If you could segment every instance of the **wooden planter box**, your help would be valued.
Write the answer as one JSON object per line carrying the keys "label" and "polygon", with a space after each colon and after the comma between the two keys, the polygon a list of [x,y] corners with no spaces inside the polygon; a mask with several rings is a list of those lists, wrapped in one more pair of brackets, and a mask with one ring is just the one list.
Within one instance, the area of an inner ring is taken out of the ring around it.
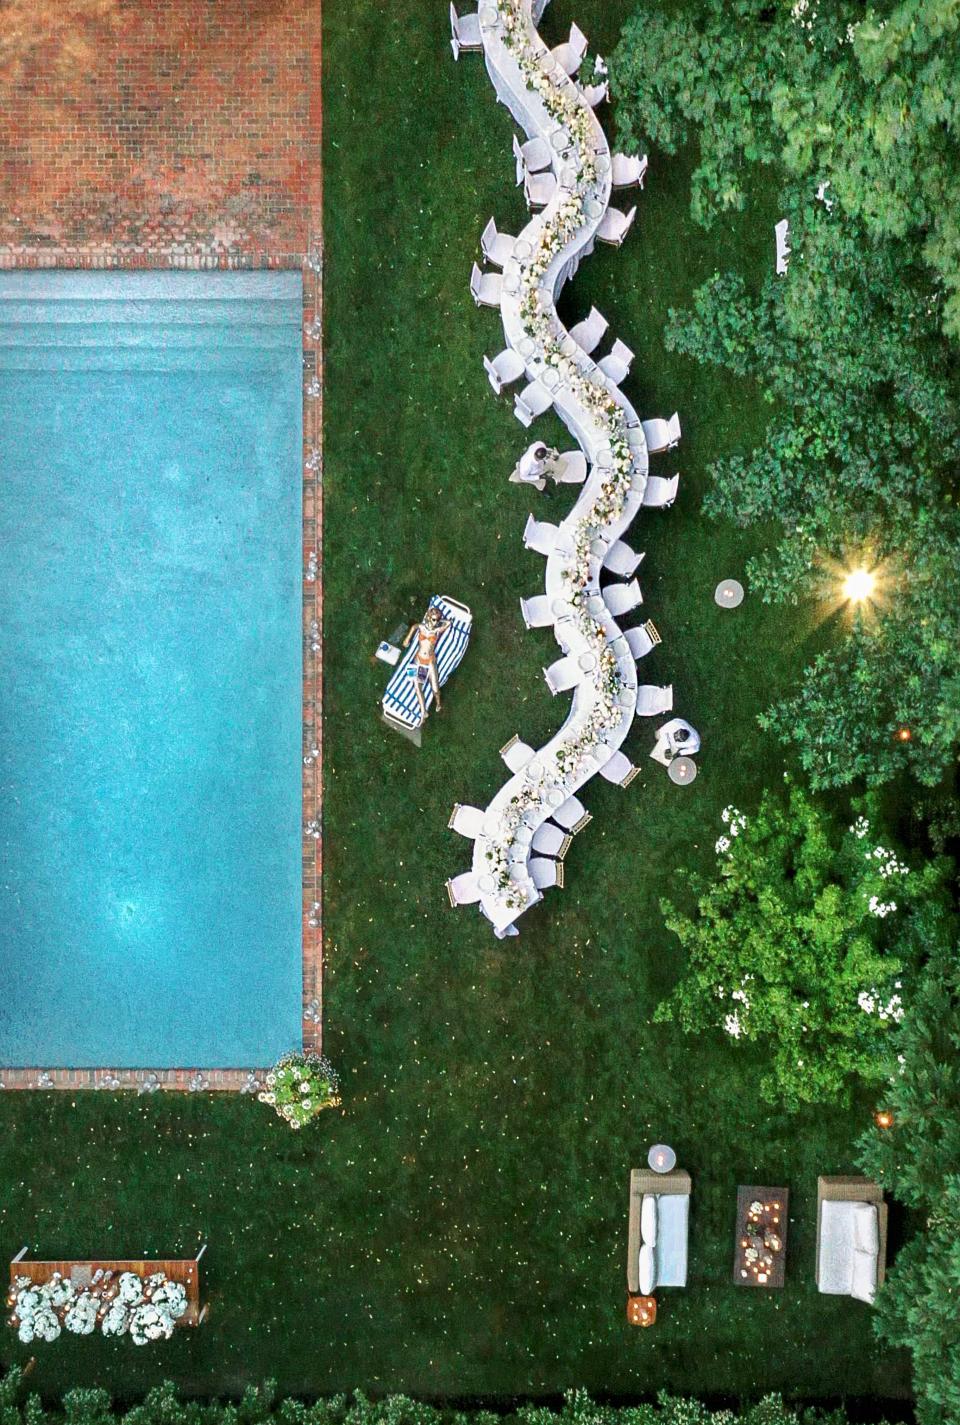
{"label": "wooden planter box", "polygon": [[199,1262],[207,1247],[204,1243],[194,1259],[118,1260],[85,1259],[81,1260],[27,1260],[25,1247],[10,1261],[9,1278],[11,1286],[17,1277],[26,1277],[36,1286],[44,1285],[56,1272],[79,1287],[88,1285],[97,1271],[111,1271],[117,1276],[124,1272],[130,1272],[142,1278],[161,1271],[170,1280],[183,1285],[187,1296],[187,1310],[177,1322],[176,1326],[198,1326],[207,1316],[208,1306],[200,1307],[199,1276]]}

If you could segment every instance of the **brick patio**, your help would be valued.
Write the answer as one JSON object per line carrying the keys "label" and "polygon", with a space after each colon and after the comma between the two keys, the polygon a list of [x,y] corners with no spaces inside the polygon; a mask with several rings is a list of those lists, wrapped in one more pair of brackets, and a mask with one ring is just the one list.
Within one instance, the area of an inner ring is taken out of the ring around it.
{"label": "brick patio", "polygon": [[[322,758],[312,750],[321,748],[322,580],[311,572],[311,553],[320,561],[322,534],[322,352],[319,327],[322,312],[321,33],[319,0],[65,0],[7,0],[0,10],[0,267],[302,268],[304,299],[303,516],[303,969],[303,1047],[320,1049],[322,992],[321,825]],[[248,1091],[258,1069],[157,1068],[153,1070],[0,1069],[0,1082],[7,1089],[105,1088]]]}

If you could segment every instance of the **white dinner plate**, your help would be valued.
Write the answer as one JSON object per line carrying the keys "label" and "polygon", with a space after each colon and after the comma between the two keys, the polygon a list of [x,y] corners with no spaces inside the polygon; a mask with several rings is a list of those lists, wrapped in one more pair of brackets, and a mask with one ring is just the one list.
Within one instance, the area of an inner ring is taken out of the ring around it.
{"label": "white dinner plate", "polygon": [[589,672],[596,668],[597,664],[597,659],[595,654],[591,652],[585,652],[578,657],[578,664],[583,671]]}
{"label": "white dinner plate", "polygon": [[532,249],[531,244],[525,239],[519,238],[515,241],[513,251],[515,257],[521,261],[526,261],[532,254]]}
{"label": "white dinner plate", "polygon": [[517,343],[517,349],[520,355],[526,358],[532,356],[536,349],[536,344],[532,338],[524,337]]}
{"label": "white dinner plate", "polygon": [[595,557],[600,558],[604,557],[607,551],[607,545],[605,541],[599,538],[596,538],[591,541],[590,548],[591,552]]}
{"label": "white dinner plate", "polygon": [[602,205],[596,198],[588,197],[585,202],[584,207],[586,213],[589,218],[595,219],[601,216],[603,210]]}
{"label": "white dinner plate", "polygon": [[555,599],[551,606],[551,610],[556,618],[562,618],[568,615],[570,611],[570,606],[565,600],[559,599]]}
{"label": "white dinner plate", "polygon": [[489,875],[483,875],[478,878],[478,888],[485,894],[491,894],[495,892],[496,888],[496,883],[493,877]]}
{"label": "white dinner plate", "polygon": [[562,805],[566,798],[564,793],[559,787],[553,787],[548,790],[546,797],[547,802],[550,807],[555,809]]}
{"label": "white dinner plate", "polygon": [[558,371],[553,366],[546,366],[542,372],[539,378],[548,390],[554,390],[559,386],[561,379]]}

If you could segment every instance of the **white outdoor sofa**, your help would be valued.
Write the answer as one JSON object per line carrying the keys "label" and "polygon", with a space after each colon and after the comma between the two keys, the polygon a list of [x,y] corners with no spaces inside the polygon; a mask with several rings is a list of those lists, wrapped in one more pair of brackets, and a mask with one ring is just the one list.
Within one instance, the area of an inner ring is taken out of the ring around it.
{"label": "white outdoor sofa", "polygon": [[818,1206],[816,1252],[816,1281],[820,1293],[852,1296],[869,1304],[873,1303],[877,1287],[884,1282],[888,1212],[880,1186],[867,1178],[848,1176],[820,1176],[818,1180]]}
{"label": "white outdoor sofa", "polygon": [[689,1206],[692,1184],[687,1170],[675,1168],[668,1173],[658,1173],[648,1169],[631,1170],[628,1239],[627,1285],[630,1294],[650,1295],[660,1287],[684,1287],[687,1282]]}

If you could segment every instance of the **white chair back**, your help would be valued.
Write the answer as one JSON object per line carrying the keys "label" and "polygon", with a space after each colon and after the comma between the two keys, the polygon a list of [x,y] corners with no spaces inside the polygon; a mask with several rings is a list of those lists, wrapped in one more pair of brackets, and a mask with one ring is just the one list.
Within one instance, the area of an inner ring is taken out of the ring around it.
{"label": "white chair back", "polygon": [[481,898],[477,876],[472,871],[462,873],[446,882],[447,893],[451,906],[456,906],[477,903]]}
{"label": "white chair back", "polygon": [[447,826],[468,839],[474,840],[480,835],[483,825],[484,813],[481,809],[467,805],[455,804]]}
{"label": "white chair back", "polygon": [[627,614],[642,603],[642,594],[638,581],[634,579],[629,583],[625,583],[610,585],[603,591],[603,597],[609,611],[614,618]]}
{"label": "white chair back", "polygon": [[554,887],[564,888],[564,867],[562,863],[545,857],[533,856],[529,862],[529,870],[535,886],[540,891]]}
{"label": "white chair back", "polygon": [[546,595],[538,595],[527,598],[521,598],[520,603],[523,620],[527,629],[550,626],[554,622],[549,599]]}

